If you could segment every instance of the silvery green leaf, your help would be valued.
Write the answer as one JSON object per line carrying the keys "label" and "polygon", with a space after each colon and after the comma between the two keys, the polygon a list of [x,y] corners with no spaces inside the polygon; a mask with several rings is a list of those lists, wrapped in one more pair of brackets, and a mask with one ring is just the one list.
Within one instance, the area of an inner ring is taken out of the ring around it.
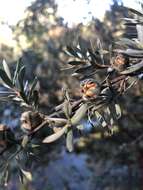
{"label": "silvery green leaf", "polygon": [[83,104],[82,104],[78,110],[76,112],[71,119],[71,121],[72,125],[76,125],[79,124],[79,123],[81,120],[82,119],[85,117],[88,107],[89,106],[85,103]]}
{"label": "silvery green leaf", "polygon": [[39,78],[35,77],[32,83],[29,93],[28,97],[29,95],[29,99],[30,98],[32,94],[34,89],[35,89],[36,85],[37,85],[38,79]]}
{"label": "silvery green leaf", "polygon": [[5,72],[9,78],[10,79],[12,79],[9,67],[5,60],[3,60],[2,65],[3,63],[3,67]]}
{"label": "silvery green leaf", "polygon": [[[123,50],[116,49],[113,51],[120,53],[122,53],[127,56],[133,58],[143,58],[143,50],[129,49],[125,50],[127,51]],[[140,47],[140,44],[139,45]]]}
{"label": "silvery green leaf", "polygon": [[121,20],[133,22],[133,23],[139,21],[136,19],[131,18],[123,17],[125,18],[121,18]]}
{"label": "silvery green leaf", "polygon": [[21,169],[21,171],[28,181],[32,181],[32,176],[31,172],[27,171],[23,169]]}
{"label": "silvery green leaf", "polygon": [[78,125],[75,127],[79,130],[84,130],[84,125],[80,124],[81,125]]}
{"label": "silvery green leaf", "polygon": [[29,108],[30,107],[27,103],[23,102],[19,105],[22,107],[26,107]]}
{"label": "silvery green leaf", "polygon": [[15,101],[19,101],[18,102],[22,101],[21,98],[17,97],[13,97],[14,102]]}
{"label": "silvery green leaf", "polygon": [[137,36],[140,43],[143,43],[143,21],[141,25],[141,23],[136,26],[137,32]]}
{"label": "silvery green leaf", "polygon": [[137,43],[134,41],[130,39],[126,38],[122,38],[117,42],[115,43],[117,44],[125,46],[124,45],[131,47],[129,48],[138,48]]}
{"label": "silvery green leaf", "polygon": [[67,50],[71,55],[75,57],[80,58],[77,52],[74,47],[67,46]]}
{"label": "silvery green leaf", "polygon": [[68,127],[66,124],[62,129],[55,133],[51,135],[46,137],[42,142],[45,143],[50,143],[55,141],[59,139],[66,131]]}
{"label": "silvery green leaf", "polygon": [[31,147],[34,148],[40,147],[40,145],[36,144],[32,144]]}
{"label": "silvery green leaf", "polygon": [[114,122],[114,120],[111,116],[110,121],[110,125],[113,126]]}
{"label": "silvery green leaf", "polygon": [[24,91],[24,85],[23,87],[24,83],[25,70],[25,66],[22,66],[18,74],[18,80],[20,85],[21,91]]}
{"label": "silvery green leaf", "polygon": [[24,177],[22,172],[20,168],[18,171],[19,182],[20,181],[23,185],[23,177]]}
{"label": "silvery green leaf", "polygon": [[66,146],[69,152],[72,152],[73,150],[73,132],[71,128],[67,133],[66,140]]}
{"label": "silvery green leaf", "polygon": [[61,72],[62,71],[66,72],[67,76],[69,74],[73,74],[71,73],[75,72],[76,68],[75,66],[71,66],[73,67],[65,68],[61,68]]}
{"label": "silvery green leaf", "polygon": [[128,10],[137,15],[143,17],[143,13],[141,11],[137,10],[136,10],[132,8],[127,7]]}
{"label": "silvery green leaf", "polygon": [[59,127],[63,126],[67,123],[67,119],[59,118],[46,118],[51,122],[53,122],[55,127]]}
{"label": "silvery green leaf", "polygon": [[85,59],[87,56],[87,48],[86,43],[83,39],[79,37],[78,42],[79,40],[79,46],[82,54]]}
{"label": "silvery green leaf", "polygon": [[120,105],[119,104],[115,104],[115,107],[117,119],[119,119],[120,118],[122,113],[121,110]]}
{"label": "silvery green leaf", "polygon": [[27,94],[29,89],[29,85],[28,80],[27,80],[24,85],[24,90],[25,94]]}
{"label": "silvery green leaf", "polygon": [[76,69],[72,76],[75,76],[81,74],[79,75],[90,76],[97,72],[97,71],[94,66],[90,65],[91,66],[85,66],[81,68]]}
{"label": "silvery green leaf", "polygon": [[17,94],[15,92],[7,91],[0,91],[0,97],[3,96],[13,96]]}
{"label": "silvery green leaf", "polygon": [[25,135],[22,140],[21,144],[23,148],[25,148],[29,140],[29,137],[26,135]]}
{"label": "silvery green leaf", "polygon": [[103,127],[109,126],[108,125],[107,123],[101,114],[97,111],[95,111],[95,115],[97,119],[97,123],[98,121],[102,126]]}
{"label": "silvery green leaf", "polygon": [[119,73],[124,74],[129,74],[137,71],[143,69],[143,61],[141,61],[141,62],[136,64],[129,67],[125,70]]}
{"label": "silvery green leaf", "polygon": [[6,187],[8,184],[9,176],[9,172],[8,168],[5,172],[4,177],[4,186]]}
{"label": "silvery green leaf", "polygon": [[16,65],[16,68],[14,74],[13,80],[13,84],[16,84],[16,82],[20,68],[20,61],[19,59]]}
{"label": "silvery green leaf", "polygon": [[65,100],[63,105],[63,109],[64,113],[68,120],[69,118],[70,120],[70,118],[72,111],[72,107],[69,101],[67,100]]}
{"label": "silvery green leaf", "polygon": [[12,82],[9,78],[4,70],[0,69],[0,76],[3,82],[3,85],[9,88],[13,88],[14,86]]}
{"label": "silvery green leaf", "polygon": [[102,44],[100,39],[98,37],[97,41],[97,45],[99,52],[102,63],[103,65],[104,63],[104,59],[103,50],[104,52]]}

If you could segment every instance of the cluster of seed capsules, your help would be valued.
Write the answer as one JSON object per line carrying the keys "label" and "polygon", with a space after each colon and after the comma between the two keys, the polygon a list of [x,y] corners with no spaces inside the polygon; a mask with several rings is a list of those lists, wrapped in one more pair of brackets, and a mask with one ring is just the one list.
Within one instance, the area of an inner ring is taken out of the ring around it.
{"label": "cluster of seed capsules", "polygon": [[[120,89],[121,84],[123,81],[126,82],[127,77],[134,76],[141,79],[140,77],[143,75],[143,63],[140,69],[136,69],[135,65],[133,65],[133,72],[127,72],[127,74],[122,74],[122,72],[126,71],[126,69],[130,68],[130,65],[132,68],[132,64],[130,64],[130,62],[129,57],[123,54],[118,54],[118,55],[112,58],[111,61],[110,66],[107,67],[108,79],[111,80],[111,84],[112,83],[112,79],[116,79],[115,80],[119,77],[121,77],[124,79],[119,81],[116,86],[117,92],[119,87]],[[94,79],[90,78],[82,81],[80,85],[81,87],[82,98],[85,100],[91,100],[96,99],[101,93],[102,95],[102,90],[105,90],[104,86],[106,89],[108,85],[101,86],[103,85],[101,84]],[[116,72],[116,76],[115,74]]]}

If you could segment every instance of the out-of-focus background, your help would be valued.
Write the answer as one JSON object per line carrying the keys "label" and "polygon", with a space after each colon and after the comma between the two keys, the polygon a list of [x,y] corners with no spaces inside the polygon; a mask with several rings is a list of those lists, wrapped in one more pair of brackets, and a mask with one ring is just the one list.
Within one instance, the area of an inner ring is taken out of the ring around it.
{"label": "out-of-focus background", "polygon": [[[0,63],[4,58],[10,66],[13,71],[17,60],[21,57],[27,68],[26,75],[28,80],[33,79],[35,75],[38,76],[39,82],[38,86],[40,93],[40,108],[44,113],[48,114],[54,105],[58,105],[63,99],[61,91],[63,86],[68,87],[75,98],[79,96],[79,82],[67,73],[60,70],[65,68],[69,58],[64,52],[66,45],[76,45],[80,36],[86,45],[90,42],[95,43],[99,37],[107,49],[111,43],[122,36],[128,37],[129,33],[125,28],[122,22],[121,18],[128,17],[128,10],[122,6],[128,6],[140,10],[141,6],[139,2],[134,0],[57,0],[5,0],[0,2]],[[65,147],[60,144],[56,144],[51,150],[46,152],[46,156],[41,153],[41,161],[32,165],[33,181],[23,185],[20,184],[16,177],[13,176],[7,188],[11,190],[68,190],[139,190],[143,188],[142,180],[143,160],[143,144],[127,148],[117,156],[113,156],[116,151],[122,144],[130,139],[127,132],[141,131],[143,120],[142,116],[143,112],[141,93],[142,87],[138,86],[133,88],[122,100],[123,112],[123,117],[119,123],[121,130],[121,135],[113,137],[109,139],[102,139],[100,132],[94,131],[89,132],[88,128],[79,139],[75,140],[75,151],[72,153],[67,153]],[[21,111],[18,106],[8,103],[1,103],[0,112],[0,122],[15,127],[19,127],[19,119]]]}

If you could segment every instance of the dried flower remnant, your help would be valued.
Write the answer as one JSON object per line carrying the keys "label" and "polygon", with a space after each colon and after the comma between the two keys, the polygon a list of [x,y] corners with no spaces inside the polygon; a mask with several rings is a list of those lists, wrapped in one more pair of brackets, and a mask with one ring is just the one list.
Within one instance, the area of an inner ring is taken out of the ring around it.
{"label": "dried flower remnant", "polygon": [[118,54],[118,55],[112,58],[111,62],[112,68],[114,68],[116,70],[120,72],[126,69],[129,65],[129,57],[126,56],[122,54]]}
{"label": "dried flower remnant", "polygon": [[90,99],[94,99],[99,95],[100,91],[100,85],[93,79],[87,79],[81,82],[81,88],[82,96],[84,100]]}
{"label": "dried flower remnant", "polygon": [[23,129],[25,131],[29,131],[29,132],[33,130],[42,123],[43,119],[41,115],[37,112],[28,111],[23,113],[22,114],[20,119],[21,123],[21,129]]}

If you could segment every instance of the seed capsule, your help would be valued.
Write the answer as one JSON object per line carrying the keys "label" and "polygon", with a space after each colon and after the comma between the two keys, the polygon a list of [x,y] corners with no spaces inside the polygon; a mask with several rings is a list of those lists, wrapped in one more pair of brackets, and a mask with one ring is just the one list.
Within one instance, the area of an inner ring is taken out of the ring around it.
{"label": "seed capsule", "polygon": [[113,68],[118,71],[120,72],[127,68],[129,65],[129,58],[126,56],[122,54],[118,54],[116,57],[112,58],[111,62],[112,68]]}
{"label": "seed capsule", "polygon": [[9,129],[6,125],[0,124],[0,149],[5,147],[9,144],[12,139],[14,139],[14,135],[10,129],[10,127]]}
{"label": "seed capsule", "polygon": [[93,79],[87,79],[81,82],[81,90],[83,98],[83,99],[87,100],[88,99],[93,99],[97,97],[99,95],[100,91],[100,87],[98,83]]}
{"label": "seed capsule", "polygon": [[35,128],[42,123],[43,120],[41,116],[38,112],[26,111],[28,112],[24,112],[21,116],[21,120],[20,118],[21,122],[21,126],[22,130],[24,130],[26,132],[31,131]]}

